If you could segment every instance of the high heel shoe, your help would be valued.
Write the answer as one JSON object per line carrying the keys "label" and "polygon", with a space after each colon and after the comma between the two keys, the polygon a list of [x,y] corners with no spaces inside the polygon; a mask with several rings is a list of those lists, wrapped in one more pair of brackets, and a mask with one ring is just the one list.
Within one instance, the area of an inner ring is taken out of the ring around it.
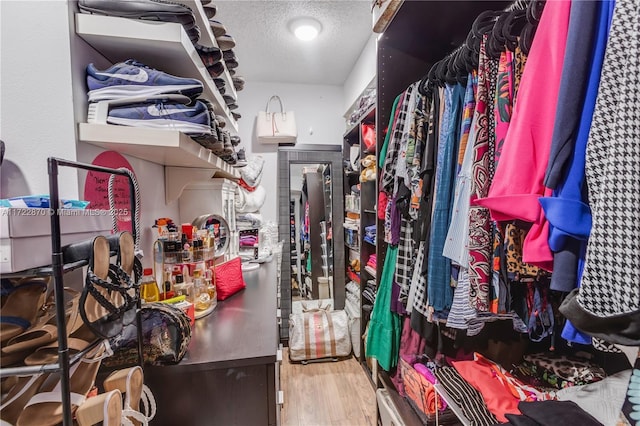
{"label": "high heel shoe", "polygon": [[48,374],[39,374],[32,376],[20,377],[8,393],[0,407],[0,418],[3,424],[7,423],[11,425],[15,424],[27,403],[37,391],[48,376]]}
{"label": "high heel shoe", "polygon": [[97,336],[107,339],[111,338],[119,334],[126,323],[133,321],[137,304],[136,298],[131,296],[128,292],[133,286],[129,277],[120,267],[110,264],[110,249],[109,242],[104,236],[97,236],[92,242],[92,250],[85,282],[80,300],[80,314],[85,323]]}
{"label": "high heel shoe", "polygon": [[[8,341],[6,346],[2,348],[2,355],[8,355],[20,352],[31,351],[55,341],[58,336],[58,327],[56,323],[59,319],[56,318],[53,300],[46,304],[46,312],[37,319],[36,324],[24,332],[14,337]],[[64,318],[67,336],[79,329],[83,323],[79,315],[78,305],[80,297],[80,293],[68,288],[64,288],[65,308],[65,318]]]}
{"label": "high heel shoe", "polygon": [[21,281],[16,285],[12,285],[11,281],[3,279],[0,294],[3,298],[2,311],[2,316],[0,319],[0,342],[3,343],[19,335],[32,326],[36,320],[40,309],[43,305],[45,300],[45,293],[47,289],[47,281],[40,279],[33,279]]}
{"label": "high heel shoe", "polygon": [[78,409],[76,413],[76,417],[80,426],[92,426],[100,423],[104,426],[122,426],[122,413],[123,409],[122,400],[122,395],[120,391],[116,389],[87,399]]}
{"label": "high heel shoe", "polygon": [[[63,418],[62,396],[60,380],[55,382],[46,383],[41,387],[40,391],[31,397],[18,419],[16,426],[54,426],[61,422]],[[69,380],[71,407],[74,411],[85,402],[86,396],[93,386],[101,361],[104,357],[105,348],[101,345],[78,363],[71,367]]]}
{"label": "high heel shoe", "polygon": [[[144,383],[144,375],[141,367],[138,366],[113,372],[104,382],[103,385],[106,391],[117,389],[124,393],[125,399],[123,407],[123,424],[127,423],[125,419],[137,426],[147,426],[154,417],[156,412],[156,404],[150,389]],[[143,406],[142,411],[140,411],[140,401]]]}

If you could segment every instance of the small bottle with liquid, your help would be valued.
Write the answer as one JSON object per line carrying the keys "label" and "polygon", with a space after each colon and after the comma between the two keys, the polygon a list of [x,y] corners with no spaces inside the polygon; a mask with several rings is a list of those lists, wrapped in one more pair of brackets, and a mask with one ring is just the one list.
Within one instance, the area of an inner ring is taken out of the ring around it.
{"label": "small bottle with liquid", "polygon": [[210,307],[211,301],[206,285],[202,276],[202,271],[199,269],[194,270],[193,281],[195,294],[196,298],[195,305],[195,309],[200,311],[205,310]]}
{"label": "small bottle with liquid", "polygon": [[186,234],[182,234],[182,239],[181,244],[182,254],[181,258],[183,263],[191,262],[193,259],[193,254],[191,245],[188,240]]}
{"label": "small bottle with liquid", "polygon": [[143,276],[141,284],[141,297],[144,301],[148,303],[153,302],[157,302],[159,299],[159,289],[155,279],[153,275],[153,270],[150,268],[145,268],[143,272]]}
{"label": "small bottle with liquid", "polygon": [[209,268],[205,272],[205,284],[208,294],[209,294],[210,302],[213,306],[217,306],[217,293],[215,284],[213,281],[212,276],[212,272]]}
{"label": "small bottle with liquid", "polygon": [[184,282],[184,276],[181,274],[175,276],[176,282],[174,286],[174,289],[176,296],[184,295],[187,301],[191,303],[195,304],[195,295],[193,283],[188,283]]}

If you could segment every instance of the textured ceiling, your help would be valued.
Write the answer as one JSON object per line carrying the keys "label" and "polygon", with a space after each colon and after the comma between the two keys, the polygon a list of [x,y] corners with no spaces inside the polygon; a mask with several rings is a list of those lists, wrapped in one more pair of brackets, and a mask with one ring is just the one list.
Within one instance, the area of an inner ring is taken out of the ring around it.
{"label": "textured ceiling", "polygon": [[[243,76],[249,81],[284,82],[293,83],[343,85],[371,33],[370,0],[352,0],[334,1],[312,0],[288,1],[272,0],[252,1],[238,0],[228,1],[213,0],[219,9],[215,18],[224,24],[228,33],[237,41],[235,50],[239,63],[238,74]],[[289,30],[290,21],[299,17],[311,17],[317,19],[323,27],[319,37],[309,42],[300,41]]]}

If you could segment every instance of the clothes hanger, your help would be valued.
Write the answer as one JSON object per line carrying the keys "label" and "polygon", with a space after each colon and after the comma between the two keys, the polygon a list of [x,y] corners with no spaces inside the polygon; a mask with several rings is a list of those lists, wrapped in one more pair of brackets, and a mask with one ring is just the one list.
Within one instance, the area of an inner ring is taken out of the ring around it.
{"label": "clothes hanger", "polygon": [[[448,56],[441,61],[436,71],[436,76],[440,87],[446,87],[447,84],[450,84],[450,80],[447,75],[448,69],[451,58],[452,57]],[[454,83],[455,85],[455,78]]]}
{"label": "clothes hanger", "polygon": [[433,91],[434,83],[435,70],[439,62],[435,62],[426,74],[422,78],[418,87],[418,92],[424,96],[431,96]]}
{"label": "clothes hanger", "polygon": [[502,34],[505,40],[505,45],[508,50],[515,51],[518,41],[518,39],[524,28],[527,23],[526,18],[527,10],[525,9],[513,11],[505,18],[502,30]]}
{"label": "clothes hanger", "polygon": [[482,36],[486,34],[493,29],[493,27],[498,16],[504,12],[500,11],[495,11],[489,10],[483,12],[477,17],[472,26],[471,30],[476,38],[482,39]]}
{"label": "clothes hanger", "polygon": [[537,27],[530,23],[527,23],[523,29],[519,41],[519,45],[524,54],[528,55],[534,38]]}
{"label": "clothes hanger", "polygon": [[499,59],[501,54],[504,49],[505,40],[502,34],[502,30],[506,16],[508,16],[510,12],[502,12],[497,18],[492,28],[487,34],[488,36],[485,45],[486,52],[489,57],[495,59]]}
{"label": "clothes hanger", "polygon": [[537,26],[541,18],[544,8],[545,4],[545,0],[535,0],[528,4],[527,9],[527,20],[529,23]]}

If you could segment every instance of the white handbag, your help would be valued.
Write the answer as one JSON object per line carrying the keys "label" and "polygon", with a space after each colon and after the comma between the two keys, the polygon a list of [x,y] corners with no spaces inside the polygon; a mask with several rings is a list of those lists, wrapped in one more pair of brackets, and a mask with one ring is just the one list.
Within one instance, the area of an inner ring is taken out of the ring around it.
{"label": "white handbag", "polygon": [[[265,111],[259,111],[258,116],[256,129],[258,141],[263,144],[295,144],[297,139],[297,129],[294,111],[285,111],[283,105],[282,101],[279,96],[274,95],[269,98]],[[269,108],[272,100],[276,99],[280,105],[280,112],[271,112]]]}
{"label": "white handbag", "polygon": [[316,359],[343,357],[349,356],[351,352],[351,338],[349,330],[349,320],[345,310],[331,311],[326,308],[319,307],[318,309],[305,310],[303,313],[291,314],[289,322],[289,356],[292,361],[304,361]]}

